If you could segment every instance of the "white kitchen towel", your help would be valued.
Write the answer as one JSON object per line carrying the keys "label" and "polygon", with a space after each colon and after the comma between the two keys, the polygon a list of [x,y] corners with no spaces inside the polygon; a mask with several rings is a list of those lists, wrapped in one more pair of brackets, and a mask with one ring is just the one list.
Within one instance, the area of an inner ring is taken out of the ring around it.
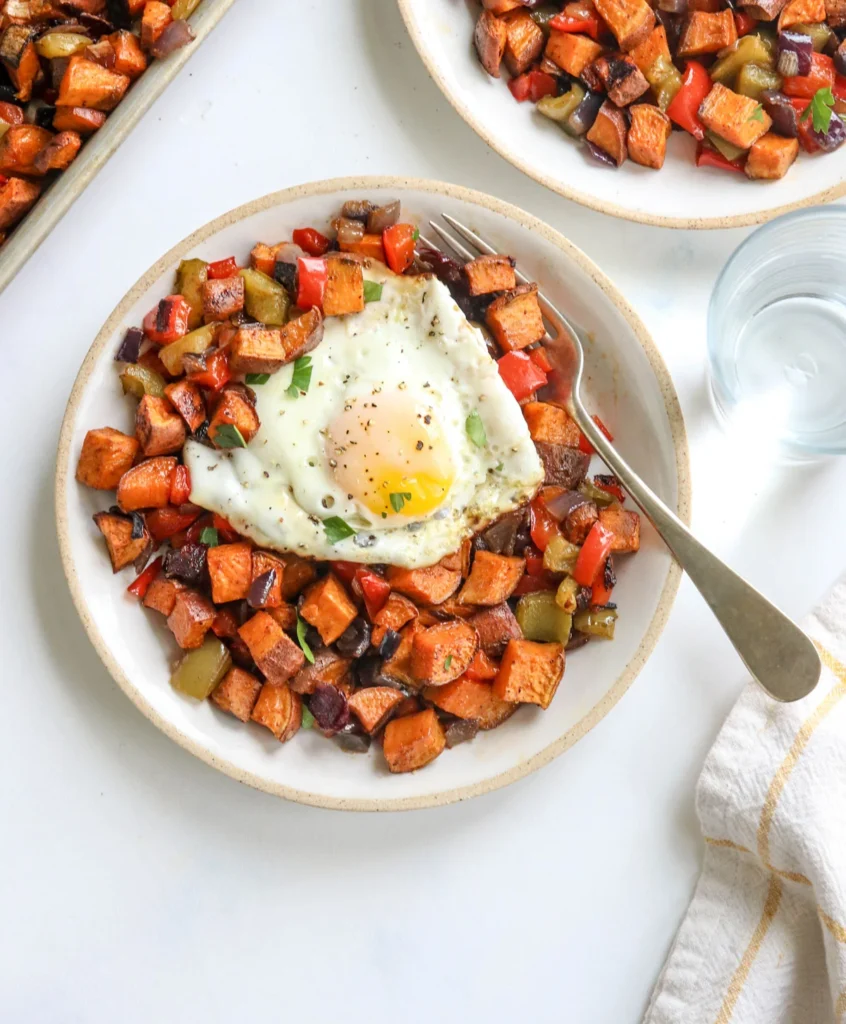
{"label": "white kitchen towel", "polygon": [[803,625],[819,649],[824,668],[819,685],[809,697],[792,704],[776,704],[751,682],[733,709],[708,756],[697,789],[697,808],[706,844],[704,867],[690,906],[658,982],[644,1024],[839,1024],[846,1021],[846,576]]}

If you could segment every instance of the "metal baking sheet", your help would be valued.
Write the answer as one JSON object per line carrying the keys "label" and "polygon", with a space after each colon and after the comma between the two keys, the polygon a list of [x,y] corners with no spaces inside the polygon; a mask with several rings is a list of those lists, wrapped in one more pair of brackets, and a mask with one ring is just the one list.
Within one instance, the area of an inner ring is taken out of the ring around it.
{"label": "metal baking sheet", "polygon": [[125,98],[109,116],[104,126],[84,144],[78,158],[47,189],[0,250],[0,293],[5,288],[132,130],[142,116],[164,90],[236,0],[203,0],[189,21],[195,36],[195,41],[165,59],[154,62],[132,87]]}

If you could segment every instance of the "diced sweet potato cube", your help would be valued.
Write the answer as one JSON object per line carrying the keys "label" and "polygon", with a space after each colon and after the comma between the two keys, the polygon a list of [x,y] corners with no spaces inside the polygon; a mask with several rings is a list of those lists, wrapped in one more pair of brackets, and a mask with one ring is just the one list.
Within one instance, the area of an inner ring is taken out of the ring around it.
{"label": "diced sweet potato cube", "polygon": [[316,307],[295,318],[281,328],[281,341],[287,363],[295,360],[311,351],[322,340],[324,327],[322,314]]}
{"label": "diced sweet potato cube", "polygon": [[88,135],[99,129],[105,123],[106,114],[101,111],[79,106],[75,107],[57,105],[53,120],[53,127],[58,131],[68,130],[77,132],[81,135]]}
{"label": "diced sweet potato cube", "polygon": [[534,703],[545,709],[549,707],[564,672],[565,656],[563,645],[558,643],[541,643],[525,640],[511,640],[506,648],[497,678],[493,684],[493,694],[502,700],[515,703]]}
{"label": "diced sweet potato cube", "polygon": [[35,161],[40,152],[47,146],[53,137],[50,132],[35,125],[24,124],[12,126],[0,139],[0,173],[5,175],[14,174],[36,175],[39,173],[35,166]]}
{"label": "diced sweet potato cube", "polygon": [[206,280],[202,285],[203,316],[206,323],[228,320],[237,313],[243,310],[245,302],[245,283],[243,278],[237,275],[229,278],[225,278]]}
{"label": "diced sweet potato cube", "polygon": [[642,73],[646,76],[659,56],[671,62],[671,57],[665,27],[658,23],[644,40],[629,52],[629,55]]}
{"label": "diced sweet potato cube", "polygon": [[371,635],[372,646],[378,649],[389,629],[398,632],[405,625],[418,616],[418,610],[416,605],[406,597],[398,593],[392,592],[389,596],[384,606],[376,614],[373,619],[374,626]]}
{"label": "diced sweet potato cube", "polygon": [[239,328],[229,344],[230,368],[235,374],[258,373],[274,373],[290,360],[282,340],[282,329],[260,325],[247,325]]}
{"label": "diced sweet potato cube", "polygon": [[495,658],[501,657],[509,641],[513,639],[523,639],[523,634],[515,616],[508,604],[504,603],[498,606],[484,609],[470,618],[470,624],[475,628],[480,640],[480,649],[490,657]]}
{"label": "diced sweet potato cube", "polygon": [[81,56],[72,56],[61,80],[57,104],[66,107],[86,107],[105,112],[113,110],[122,99],[130,83],[130,78],[126,75],[109,70]]}
{"label": "diced sweet potato cube", "polygon": [[165,395],[185,422],[190,432],[196,432],[206,419],[206,410],[202,392],[199,386],[186,378],[169,384],[165,388]]}
{"label": "diced sweet potato cube", "polygon": [[314,652],[314,662],[304,666],[289,682],[292,689],[301,694],[312,694],[319,685],[332,685],[339,689],[346,690],[348,684],[350,668],[353,660],[341,656],[333,649],[327,647]]}
{"label": "diced sweet potato cube", "polygon": [[132,80],[140,76],[147,67],[147,59],[135,34],[127,30],[119,30],[108,37],[115,54],[114,71],[126,75]]}
{"label": "diced sweet potato cube", "polygon": [[581,436],[581,432],[575,422],[564,409],[548,403],[536,402],[528,402],[521,408],[533,441],[578,448]]}
{"label": "diced sweet potato cube", "polygon": [[445,747],[444,731],[436,714],[431,708],[423,711],[400,718],[395,718],[388,723],[385,729],[383,750],[390,772],[397,773],[413,771],[423,767],[437,757]]}
{"label": "diced sweet potato cube", "polygon": [[323,302],[323,312],[325,316],[342,315],[358,312],[364,309],[364,297],[363,272],[361,264],[353,259],[340,256],[327,260],[327,277]]}
{"label": "diced sweet potato cube", "polygon": [[507,31],[505,23],[493,13],[487,10],[483,10],[476,23],[474,35],[474,42],[480,62],[489,75],[495,78],[501,78],[500,65],[504,56],[507,39]]}
{"label": "diced sweet potato cube", "polygon": [[145,50],[149,51],[173,19],[169,5],[159,0],[147,0],[144,6],[141,24],[141,44]]}
{"label": "diced sweet potato cube", "polygon": [[643,166],[660,170],[665,159],[667,143],[671,133],[671,123],[667,115],[656,106],[649,104],[638,104],[629,108],[630,124],[627,140],[628,155],[635,162]]}
{"label": "diced sweet potato cube", "polygon": [[772,123],[771,118],[754,99],[737,94],[720,83],[715,82],[699,109],[699,117],[705,126],[730,143],[743,149],[748,149],[760,137],[768,131]]}
{"label": "diced sweet potato cube", "polygon": [[211,695],[212,701],[224,711],[231,714],[243,722],[249,721],[263,685],[257,677],[241,668],[233,666],[225,676],[221,682]]}
{"label": "diced sweet potato cube", "polygon": [[783,137],[770,132],[761,137],[751,146],[744,169],[749,179],[761,179],[774,180],[783,177],[798,155],[799,144],[797,139]]}
{"label": "diced sweet potato cube", "polygon": [[609,155],[619,167],[627,157],[626,139],[627,135],[627,126],[625,115],[610,101],[606,100],[601,107],[597,116],[586,137],[591,142]]}
{"label": "diced sweet potato cube", "polygon": [[295,597],[310,583],[317,577],[317,570],[314,562],[286,552],[285,559],[285,569],[282,587],[282,596],[287,602]]}
{"label": "diced sweet potato cube", "polygon": [[232,425],[236,427],[247,444],[258,431],[260,424],[258,416],[252,404],[240,391],[233,389],[224,389],[209,422],[208,433],[208,439],[215,443],[218,430],[225,425]]}
{"label": "diced sweet potato cube", "polygon": [[466,671],[479,647],[479,638],[474,628],[465,621],[453,620],[431,626],[416,633],[413,639],[411,663],[412,674],[418,681],[435,686],[440,686],[455,679]]}
{"label": "diced sweet potato cube", "polygon": [[147,550],[150,543],[150,536],[145,527],[139,537],[132,538],[134,523],[130,518],[110,513],[102,512],[94,515],[93,520],[105,539],[113,570],[115,574],[134,562]]}
{"label": "diced sweet potato cube", "polygon": [[104,37],[86,47],[82,54],[85,58],[94,62],[105,68],[113,69],[116,61],[116,56],[114,48],[108,38]]}
{"label": "diced sweet potato cube", "polygon": [[415,636],[424,628],[419,619],[414,619],[400,630],[400,643],[393,655],[382,662],[382,674],[410,688],[418,688],[420,684],[412,670],[412,654]]}
{"label": "diced sweet potato cube", "polygon": [[683,57],[690,57],[713,53],[733,44],[737,39],[737,30],[732,9],[727,9],[714,13],[695,11],[689,15],[680,40],[678,54]]}
{"label": "diced sweet potato cube", "polygon": [[339,638],[356,617],[359,612],[340,581],[332,572],[325,577],[311,585],[304,595],[304,600],[300,609],[301,617],[317,629],[324,643],[329,645]]}
{"label": "diced sweet potato cube", "polygon": [[181,450],[186,440],[186,430],[185,423],[166,398],[144,395],[137,407],[135,431],[144,457],[164,455]]}
{"label": "diced sweet potato cube", "polygon": [[34,204],[40,195],[41,186],[35,183],[12,177],[4,184],[0,184],[0,231],[4,231],[18,222]]}
{"label": "diced sweet potato cube", "polygon": [[251,565],[251,581],[253,582],[269,572],[275,572],[275,577],[263,606],[265,608],[281,608],[284,604],[282,594],[282,585],[285,569],[285,562],[279,557],[264,551],[253,551]]}
{"label": "diced sweet potato cube", "polygon": [[826,21],[831,28],[841,28],[846,26],[846,0],[825,0]]}
{"label": "diced sweet potato cube", "polygon": [[575,77],[579,77],[586,67],[599,57],[603,51],[603,47],[588,36],[569,32],[564,32],[551,29],[545,50],[545,56],[551,60],[560,68]]}
{"label": "diced sweet potato cube", "polygon": [[422,695],[442,710],[459,718],[475,721],[481,731],[495,728],[514,714],[518,705],[501,699],[494,694],[492,683],[472,679],[465,675],[441,687],[426,687]]}
{"label": "diced sweet potato cube", "polygon": [[[32,96],[34,84],[41,71],[40,61],[34,45],[36,30],[29,26],[15,24],[6,28],[0,39],[0,61],[5,68],[16,91],[16,98],[22,102],[28,102]],[[4,23],[0,18],[0,29]]]}
{"label": "diced sweet potato cube", "polygon": [[777,28],[781,31],[801,23],[808,24],[820,23],[826,20],[826,7],[825,0],[789,0],[779,16]]}
{"label": "diced sweet potato cube", "polygon": [[476,653],[466,673],[467,677],[479,681],[491,681],[496,678],[499,670],[499,663],[492,659],[480,648]]}
{"label": "diced sweet potato cube", "polygon": [[377,730],[389,715],[404,699],[402,692],[387,686],[375,686],[357,690],[349,699],[349,707],[359,720],[365,731],[372,734]]}
{"label": "diced sweet potato cube", "polygon": [[525,72],[539,58],[544,47],[544,33],[524,7],[504,15],[507,36],[504,56],[504,60],[510,74],[515,77]]}
{"label": "diced sweet potato cube", "polygon": [[64,131],[54,136],[47,145],[37,156],[34,165],[37,173],[44,174],[54,170],[64,170],[73,162],[81,147],[81,139],[78,133],[71,131]]}
{"label": "diced sweet potato cube", "polygon": [[512,291],[493,300],[488,307],[485,318],[487,324],[501,348],[506,351],[518,350],[542,339],[546,333],[537,295],[538,289],[536,284],[520,285]]}
{"label": "diced sweet potato cube", "polygon": [[521,557],[501,555],[493,552],[480,550],[476,552],[470,574],[459,594],[458,601],[463,604],[472,604],[480,606],[492,606],[499,605],[510,597],[523,575],[525,568],[525,560]]}
{"label": "diced sweet potato cube", "polygon": [[628,56],[618,55],[600,56],[591,67],[611,100],[617,107],[624,107],[641,97],[649,88],[649,84],[635,62]]}
{"label": "diced sweet potato cube", "polygon": [[640,544],[640,517],[638,513],[614,506],[599,511],[599,522],[608,530],[614,534],[611,550],[618,553],[638,552]]}
{"label": "diced sweet potato cube", "polygon": [[177,462],[174,457],[161,456],[149,459],[129,469],[120,479],[117,489],[117,504],[124,512],[128,512],[142,509],[161,508],[169,504],[171,485]]}
{"label": "diced sweet potato cube", "polygon": [[271,616],[286,632],[294,630],[296,626],[298,617],[296,606],[284,602],[276,607],[267,607],[266,609]]}
{"label": "diced sweet potato cube", "polygon": [[545,484],[550,485],[558,485],[570,490],[576,490],[584,480],[590,461],[590,457],[576,448],[563,445],[536,442],[536,448],[545,470]]}
{"label": "diced sweet potato cube", "polygon": [[76,473],[76,480],[87,486],[101,490],[116,490],[122,475],[131,468],[139,449],[139,443],[136,438],[107,427],[88,431],[83,442]]}
{"label": "diced sweet potato cube", "polygon": [[461,580],[460,572],[448,569],[437,564],[426,568],[412,569],[390,566],[387,571],[386,577],[393,590],[405,595],[420,604],[438,605],[449,597],[457,590]]}
{"label": "diced sweet potato cube", "polygon": [[212,598],[215,604],[222,604],[232,601],[245,599],[249,590],[252,578],[252,553],[250,545],[244,542],[238,542],[210,547],[207,554],[208,567],[212,590]]}
{"label": "diced sweet potato cube", "polygon": [[655,24],[655,15],[646,0],[595,0],[596,9],[607,24],[617,39],[621,50],[628,52],[643,42],[651,32]]}
{"label": "diced sweet potato cube", "polygon": [[258,270],[273,278],[274,274],[276,261],[276,256],[283,243],[278,243],[272,246],[264,243],[257,243],[250,252],[250,266],[254,269]]}
{"label": "diced sweet potato cube", "polygon": [[158,576],[153,580],[148,588],[143,600],[144,607],[154,610],[167,617],[172,613],[178,593],[185,589],[185,585],[181,581],[169,578],[160,572]]}
{"label": "diced sweet potato cube", "polygon": [[304,654],[298,645],[289,638],[282,628],[271,615],[264,611],[259,611],[238,629],[240,637],[246,644],[254,661],[269,682],[277,684],[285,683],[301,669],[305,662]]}
{"label": "diced sweet potato cube", "polygon": [[467,263],[463,268],[471,295],[480,295],[500,291],[513,291],[517,285],[513,259],[509,256],[495,255],[483,255]]}
{"label": "diced sweet potato cube", "polygon": [[300,696],[294,692],[285,684],[272,684],[268,682],[262,687],[251,714],[251,719],[269,729],[280,742],[286,742],[294,736],[300,727],[302,720],[302,704]]}
{"label": "diced sweet potato cube", "polygon": [[180,647],[184,649],[194,649],[202,646],[206,634],[210,629],[216,614],[214,607],[203,595],[193,590],[187,588],[177,593],[172,611],[167,620],[168,627],[174,635]]}

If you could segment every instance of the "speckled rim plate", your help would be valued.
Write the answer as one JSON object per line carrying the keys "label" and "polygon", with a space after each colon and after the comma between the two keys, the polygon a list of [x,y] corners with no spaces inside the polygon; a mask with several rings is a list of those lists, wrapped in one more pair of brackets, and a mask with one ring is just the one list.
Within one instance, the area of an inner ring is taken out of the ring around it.
{"label": "speckled rim plate", "polygon": [[682,520],[689,522],[691,500],[687,441],[681,410],[669,372],[642,322],[607,278],[580,250],[544,223],[513,206],[476,191],[435,181],[394,177],[365,177],[327,180],[291,188],[265,196],[222,215],[180,242],[141,277],[112,312],[90,349],[77,376],[64,417],[58,447],[55,489],[57,529],[62,563],[73,600],[91,642],[109,672],[135,705],[164,733],[200,759],[242,783],[294,801],[326,808],[368,811],[410,809],[448,804],[500,788],[542,767],[586,735],[623,696],[650,655],[666,623],[682,573],[670,559],[653,616],[629,662],[601,698],[574,725],[534,755],[476,784],[451,788],[421,796],[362,799],[336,798],[271,781],[216,755],[158,712],[130,679],[95,622],[79,575],[69,522],[69,496],[74,485],[74,431],[83,396],[98,363],[131,308],[168,268],[174,267],[183,256],[219,232],[255,214],[281,206],[304,197],[318,197],[344,191],[376,189],[409,190],[449,197],[484,208],[512,221],[538,236],[542,236],[596,283],[639,341],[656,381],[666,413],[675,460],[676,509]]}
{"label": "speckled rim plate", "polygon": [[[535,140],[523,135],[522,144],[515,144],[513,136],[498,133],[494,125],[510,123],[518,127],[516,119],[529,104],[515,105],[503,81],[494,81],[481,74],[485,85],[497,86],[502,94],[494,116],[480,116],[478,101],[487,97],[481,84],[474,81],[471,87],[460,91],[458,83],[450,81],[430,42],[439,8],[446,4],[462,6],[464,0],[396,0],[409,35],[430,76],[456,111],[492,149],[530,177],[558,194],[598,212],[648,225],[681,229],[718,229],[754,226],[796,209],[826,203],[846,195],[845,152],[824,158],[839,163],[829,165],[830,172],[839,180],[804,194],[797,175],[811,173],[802,153],[785,180],[770,182],[741,182],[744,189],[763,190],[763,196],[775,191],[783,198],[789,193],[793,198],[747,212],[689,217],[664,214],[654,209],[637,209],[594,194],[565,180],[565,171],[576,177],[586,177],[582,167],[568,163],[569,155],[560,154],[557,160],[546,151],[547,160],[531,157]],[[722,175],[723,183],[719,179],[720,172],[712,172],[717,176],[707,183],[690,181],[691,205],[698,210],[713,208],[716,202],[711,186],[718,190],[732,187],[734,175]],[[667,181],[671,155],[660,172],[636,168],[655,179],[654,192],[657,204],[674,186]],[[618,171],[597,166],[592,169],[592,174],[621,175],[632,171],[630,160]],[[466,48],[457,48],[458,59],[473,60],[470,29]],[[685,175],[698,173],[691,160],[683,169]],[[560,167],[560,176],[545,172],[547,167]],[[553,130],[549,125],[533,125],[534,131]],[[640,183],[629,179],[627,192]]]}

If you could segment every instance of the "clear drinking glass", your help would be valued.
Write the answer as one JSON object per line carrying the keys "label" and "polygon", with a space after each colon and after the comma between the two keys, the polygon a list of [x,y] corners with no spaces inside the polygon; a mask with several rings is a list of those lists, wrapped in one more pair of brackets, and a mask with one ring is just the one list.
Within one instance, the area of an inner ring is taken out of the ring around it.
{"label": "clear drinking glass", "polygon": [[719,414],[749,440],[751,434],[789,456],[803,458],[846,451],[846,207],[828,206],[799,211],[779,218],[753,233],[732,255],[715,285],[708,312],[708,346],[712,395]]}

